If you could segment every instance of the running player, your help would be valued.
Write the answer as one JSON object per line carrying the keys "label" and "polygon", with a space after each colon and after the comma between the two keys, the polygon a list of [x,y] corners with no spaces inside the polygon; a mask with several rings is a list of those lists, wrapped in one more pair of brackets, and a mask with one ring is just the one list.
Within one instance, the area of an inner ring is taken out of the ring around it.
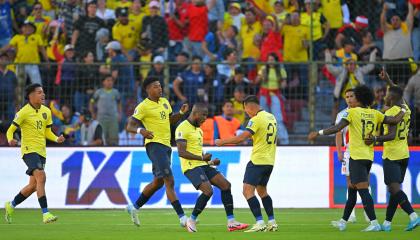
{"label": "running player", "polygon": [[203,192],[198,198],[191,216],[187,222],[187,230],[191,232],[196,232],[196,220],[198,216],[204,209],[208,201],[211,197],[213,193],[212,184],[221,190],[221,199],[223,203],[228,220],[227,227],[229,231],[241,230],[247,228],[248,224],[241,223],[235,220],[233,212],[233,198],[231,192],[231,186],[230,182],[212,166],[220,163],[219,159],[210,160],[212,155],[208,153],[204,154],[202,149],[203,141],[203,133],[200,127],[207,118],[208,110],[204,104],[198,103],[193,106],[192,111],[187,120],[183,121],[177,128],[175,134],[175,138],[177,143],[178,153],[180,158],[182,170],[185,176],[189,179],[196,189]]}
{"label": "running player", "polygon": [[36,83],[26,87],[25,92],[25,96],[28,103],[19,110],[7,132],[7,139],[10,146],[17,146],[17,141],[14,137],[14,133],[19,127],[21,130],[21,154],[24,161],[28,168],[25,174],[30,175],[29,182],[15,197],[11,202],[5,202],[5,219],[8,223],[12,223],[12,217],[15,207],[21,203],[33,193],[37,192],[38,201],[42,210],[44,223],[49,223],[57,220],[57,216],[52,215],[48,210],[47,201],[45,190],[46,175],[44,170],[46,161],[46,139],[58,143],[62,143],[65,139],[62,135],[58,137],[51,131],[52,123],[51,110],[45,106],[45,95],[42,86]]}
{"label": "running player", "polygon": [[182,207],[176,195],[174,188],[174,179],[171,168],[171,147],[170,142],[171,136],[170,125],[178,122],[181,118],[183,114],[189,110],[188,104],[184,104],[178,114],[172,114],[172,109],[170,104],[166,98],[161,97],[162,93],[162,89],[158,78],[151,77],[144,80],[143,87],[147,94],[147,98],[140,103],[136,108],[133,115],[129,120],[126,129],[128,132],[141,134],[146,139],[145,142],[147,154],[152,163],[154,177],[153,181],[146,186],[137,200],[133,205],[128,205],[127,210],[130,215],[133,222],[136,226],[140,225],[138,217],[138,209],[142,207],[150,198],[158,190],[165,185],[167,197],[171,203],[179,218],[182,227],[184,228],[187,220]]}
{"label": "running player", "polygon": [[354,92],[356,100],[356,107],[348,109],[340,122],[332,127],[316,132],[311,132],[307,138],[311,141],[315,140],[318,135],[328,135],[336,133],[345,127],[349,125],[349,142],[350,158],[349,163],[350,177],[352,186],[348,190],[348,197],[342,219],[332,224],[341,231],[346,230],[346,224],[357,200],[357,192],[359,192],[366,213],[371,221],[369,226],[362,231],[381,231],[381,227],[377,221],[372,197],[368,191],[369,183],[368,178],[374,155],[373,145],[366,145],[363,140],[370,135],[374,135],[380,123],[391,124],[398,124],[402,119],[407,109],[403,109],[395,117],[385,116],[380,112],[369,108],[373,101],[374,97],[372,91],[367,87],[362,85],[355,88]]}
{"label": "running player", "polygon": [[[256,224],[250,229],[245,232],[277,231],[278,226],[275,220],[274,215],[272,200],[267,191],[267,186],[273,167],[275,161],[276,149],[277,123],[275,117],[271,114],[261,109],[258,98],[254,94],[246,97],[243,103],[245,112],[251,117],[245,130],[241,135],[226,139],[217,139],[215,142],[217,146],[222,146],[228,144],[236,144],[241,143],[247,139],[252,137],[253,143],[253,147],[250,161],[247,165],[243,182],[243,193],[256,220]],[[260,197],[269,220],[267,226],[264,222],[261,212],[260,204],[255,195],[255,190]]]}
{"label": "running player", "polygon": [[[350,156],[348,143],[349,137],[348,127],[345,127],[340,131],[336,133],[336,146],[338,158],[341,163],[342,163],[341,174],[347,177],[346,178],[347,188],[349,188],[351,184],[350,179],[349,167],[349,162]],[[355,102],[354,91],[353,89],[349,89],[345,91],[345,100],[348,106],[349,107],[339,112],[337,116],[335,124],[339,123],[343,117],[343,116],[347,111],[347,109],[355,107]],[[355,213],[355,208],[353,208],[348,222],[354,223],[357,221]],[[365,218],[367,222],[371,222],[370,221],[365,212],[364,211]],[[344,145],[344,152],[343,154],[342,147]],[[369,189],[370,192],[370,186]]]}

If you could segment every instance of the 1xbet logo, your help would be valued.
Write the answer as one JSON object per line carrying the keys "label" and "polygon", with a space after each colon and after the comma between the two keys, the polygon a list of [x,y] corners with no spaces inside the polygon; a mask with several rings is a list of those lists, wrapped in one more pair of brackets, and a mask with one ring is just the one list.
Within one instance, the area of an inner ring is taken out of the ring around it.
{"label": "1xbet logo", "polygon": [[[153,175],[150,169],[143,166],[151,164],[145,151],[114,151],[108,158],[104,153],[97,151],[76,151],[62,163],[62,176],[68,175],[68,181],[66,195],[66,205],[92,205],[101,193],[104,192],[111,203],[119,205],[124,205],[129,202],[135,202],[140,193],[140,187],[144,186],[153,180]],[[183,176],[178,155],[175,151],[172,156],[172,169],[175,181],[175,190],[182,204],[194,204],[196,199],[199,195],[199,191],[187,192],[181,192],[179,187],[183,184],[192,184]],[[228,176],[227,173],[228,165],[232,163],[239,163],[240,159],[240,151],[211,152],[215,158],[222,159],[222,164],[217,168],[224,176]],[[127,174],[128,182],[128,188],[124,190],[121,185],[122,179],[117,178],[126,175],[117,174],[123,164],[126,160],[131,160],[130,170]],[[151,205],[160,202],[165,196],[165,187],[156,192],[147,204]],[[220,197],[220,191],[215,189],[214,196],[211,201],[211,204],[222,204]],[[95,175],[91,176],[92,173],[83,168],[84,164],[91,164]],[[90,179],[94,177],[88,184],[81,184],[82,180]],[[81,185],[87,185],[85,189],[81,189]],[[170,201],[166,202],[170,205]]]}

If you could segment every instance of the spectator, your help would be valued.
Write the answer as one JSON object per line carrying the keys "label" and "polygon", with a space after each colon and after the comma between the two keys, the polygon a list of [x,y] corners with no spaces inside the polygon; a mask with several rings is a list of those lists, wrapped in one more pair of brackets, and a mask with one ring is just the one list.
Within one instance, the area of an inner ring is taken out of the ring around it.
{"label": "spectator", "polygon": [[420,141],[420,69],[419,69],[416,74],[411,77],[408,82],[404,90],[404,99],[409,103],[413,103],[412,119],[413,131],[413,136],[417,142]]}
{"label": "spectator", "polygon": [[15,102],[14,100],[15,96],[14,91],[15,93],[15,86],[17,81],[16,76],[14,72],[7,69],[7,64],[9,61],[9,57],[5,52],[0,55],[0,122],[4,122],[9,123],[13,119],[15,107]]}
{"label": "spectator", "polygon": [[354,24],[352,23],[346,24],[341,27],[338,31],[335,41],[337,49],[343,47],[343,41],[346,39],[351,40],[355,45],[356,49],[360,48],[363,42],[362,41],[362,33],[366,30],[368,29],[369,23],[368,19],[364,16],[357,16]]}
{"label": "spectator", "polygon": [[120,2],[119,0],[115,6],[115,9],[120,8],[131,8],[132,4],[132,1],[126,0],[120,0]]}
{"label": "spectator", "polygon": [[216,61],[219,56],[218,55],[218,50],[219,44],[218,40],[216,36],[218,33],[217,29],[213,29],[211,27],[205,37],[204,41],[202,41],[201,49],[202,49],[204,55],[203,60],[205,63],[212,62]]}
{"label": "spectator", "polygon": [[58,64],[58,66],[55,81],[55,85],[60,86],[60,98],[61,102],[71,104],[73,107],[73,102],[74,94],[76,87],[75,85],[76,81],[77,68],[75,64],[75,58],[74,46],[69,44],[65,46],[64,51],[64,55],[61,55],[58,50],[58,46],[56,40],[53,46],[53,50],[55,58]]}
{"label": "spectator", "polygon": [[147,75],[147,78],[150,77],[158,79],[162,87],[162,89],[164,89],[165,83],[165,71],[164,67],[165,67],[164,63],[165,61],[163,57],[161,56],[155,56],[153,60],[153,64],[151,69],[150,70]]}
{"label": "spectator", "polygon": [[245,90],[242,85],[239,85],[235,87],[234,91],[233,96],[230,100],[233,104],[234,113],[233,117],[239,120],[242,126],[244,126],[245,122],[246,116],[243,105],[243,99],[244,101],[246,95]]}
{"label": "spectator", "polygon": [[[36,26],[31,22],[26,22],[21,26],[22,34],[15,35],[11,40],[9,44],[5,46],[0,50],[0,54],[5,52],[9,49],[13,47],[16,49],[16,53],[17,55],[15,61],[16,64],[23,63],[27,63],[24,65],[17,65],[17,76],[21,79],[26,80],[26,76],[21,78],[18,76],[23,76],[28,75],[32,83],[37,83],[42,84],[42,82],[38,65],[40,62],[40,51],[46,62],[48,59],[44,46],[43,42],[41,38],[38,34],[35,34]],[[18,86],[23,88],[26,82],[22,82]]]}
{"label": "spectator", "polygon": [[16,24],[12,18],[12,12],[11,5],[9,1],[10,0],[0,0],[0,26],[2,26],[2,30],[0,32],[0,48],[8,44],[13,36],[13,30],[14,24],[16,28],[17,28]]}
{"label": "spectator", "polygon": [[409,10],[405,22],[402,22],[401,18],[396,11],[390,11],[391,21],[390,26],[386,21],[386,17],[385,15],[388,9],[388,4],[385,3],[381,14],[381,28],[384,33],[384,46],[383,59],[386,61],[402,61],[407,63],[399,64],[390,64],[387,66],[387,70],[391,78],[395,80],[400,85],[405,85],[408,78],[411,74],[409,59],[413,57],[413,52],[411,44],[411,33],[413,26],[413,7],[411,3],[408,6]]}
{"label": "spectator", "polygon": [[223,32],[218,32],[219,44],[218,56],[220,56],[219,60],[223,60],[223,58],[222,57],[227,48],[234,49],[237,53],[239,49],[237,41],[238,29],[234,26],[233,25],[229,27]]}
{"label": "spectator", "polygon": [[227,48],[223,54],[223,62],[217,65],[217,69],[218,75],[219,73],[222,78],[223,83],[224,82],[229,78],[234,76],[234,72],[235,68],[239,66],[237,62],[237,52],[236,50],[231,48]]}
{"label": "spectator", "polygon": [[95,39],[96,43],[96,56],[94,56],[98,62],[105,62],[106,58],[106,47],[109,42],[110,38],[109,30],[105,28],[100,28],[96,33]]}
{"label": "spectator", "polygon": [[379,111],[384,112],[385,110],[384,98],[386,89],[382,82],[376,82],[375,84],[374,82],[372,89],[373,89],[374,97],[374,101],[371,107],[373,109],[375,109]]}
{"label": "spectator", "polygon": [[121,49],[121,44],[117,41],[113,41],[108,43],[106,50],[108,51],[108,55],[111,59],[111,73],[113,78],[115,82],[115,88],[119,90],[126,96],[132,96],[134,88],[135,83],[134,82],[134,73],[133,66],[129,64],[127,57],[122,53]]}
{"label": "spectator", "polygon": [[333,0],[335,1],[327,0],[320,0],[321,6],[322,6],[321,11],[329,23],[330,25],[330,30],[326,40],[327,40],[327,47],[331,49],[335,47],[335,40],[337,33],[338,29],[342,27],[344,23],[345,24],[350,23],[350,13],[346,1],[342,0]]}
{"label": "spectator", "polygon": [[96,16],[104,21],[106,26],[112,26],[113,23],[115,23],[116,16],[114,10],[110,9],[107,8],[107,5],[106,0],[98,0],[97,3],[97,5]]}
{"label": "spectator", "polygon": [[198,56],[192,56],[192,62],[190,70],[186,70],[177,77],[173,83],[173,89],[180,102],[176,106],[179,107],[184,103],[187,103],[192,106],[196,103],[204,100],[204,73],[201,66],[202,62],[202,58]]}
{"label": "spectator", "polygon": [[264,19],[263,23],[262,36],[260,50],[261,48],[261,55],[260,60],[264,62],[267,61],[268,55],[273,52],[277,54],[279,60],[283,62],[283,57],[281,51],[283,48],[283,44],[281,35],[277,20],[276,20],[275,16],[268,16]]}
{"label": "spectator", "polygon": [[66,42],[71,42],[71,38],[73,34],[74,27],[74,23],[83,15],[83,11],[77,3],[77,0],[68,0],[64,1],[60,1],[58,9],[59,15],[59,19],[61,19],[64,21],[64,25],[65,31],[67,34],[67,38]]}
{"label": "spectator", "polygon": [[254,80],[256,76],[256,66],[255,62],[260,58],[260,49],[254,43],[254,39],[256,35],[261,33],[262,27],[259,21],[257,21],[255,12],[251,9],[247,9],[245,12],[245,22],[242,26],[240,32],[240,47],[242,54],[242,60],[245,64],[246,74],[250,79]]}
{"label": "spectator", "polygon": [[172,13],[170,12],[166,19],[168,25],[169,37],[168,60],[174,62],[176,57],[179,53],[183,51],[183,45],[184,37],[188,31],[186,19],[188,14],[188,4],[181,0],[175,0],[175,8]]}
{"label": "spectator", "polygon": [[[344,61],[344,65],[335,66],[331,64],[326,65],[328,71],[336,77],[336,83],[334,89],[334,107],[332,113],[332,119],[335,119],[338,112],[347,107],[345,100],[345,94],[346,90],[353,88],[357,86],[366,84],[364,79],[364,75],[369,73],[370,71],[374,69],[374,64],[372,63],[376,61],[376,55],[377,51],[376,49],[371,52],[370,59],[370,64],[365,65],[361,67],[357,67],[355,60],[351,59],[347,59]],[[332,57],[330,52],[327,49],[325,52],[325,62],[332,63]]]}
{"label": "spectator", "polygon": [[339,64],[343,63],[349,59],[356,61],[358,60],[357,55],[354,51],[355,48],[354,43],[351,39],[345,39],[343,42],[343,48],[336,50],[335,55],[339,63]]}
{"label": "spectator", "polygon": [[229,99],[233,96],[234,90],[237,86],[241,86],[248,94],[252,94],[250,90],[250,84],[249,80],[245,77],[245,72],[243,68],[241,67],[236,67],[234,73],[234,75],[228,78],[225,83],[224,91],[224,95],[225,99]]}
{"label": "spectator", "polygon": [[232,25],[236,27],[239,32],[240,30],[242,25],[245,21],[245,17],[243,13],[242,15],[240,3],[234,2],[232,3],[230,3],[228,10],[229,11],[224,14],[224,25],[223,29],[225,30],[231,26],[233,26]]}
{"label": "spectator", "polygon": [[284,123],[286,117],[284,107],[284,99],[281,93],[281,89],[286,86],[286,79],[287,75],[284,69],[280,64],[277,54],[271,53],[268,57],[267,63],[260,71],[257,78],[257,83],[261,83],[260,92],[259,91],[260,100],[260,104],[262,108],[266,111],[271,113],[275,116],[277,123],[277,136],[280,144],[289,144],[288,133]]}
{"label": "spectator", "polygon": [[96,55],[96,32],[100,29],[105,27],[105,24],[103,20],[96,16],[96,11],[97,9],[95,0],[87,3],[86,8],[86,16],[81,16],[74,24],[74,30],[72,34],[71,45],[75,46],[76,53],[78,57],[84,52],[89,51],[93,51]]}
{"label": "spectator", "polygon": [[53,0],[42,0],[38,1],[42,4],[43,10],[43,14],[49,17],[51,18],[49,19],[55,19],[55,1]]}
{"label": "spectator", "polygon": [[225,100],[222,106],[222,115],[215,116],[214,119],[214,139],[224,139],[233,137],[240,134],[237,134],[239,130],[244,128],[241,126],[241,122],[238,119],[234,118],[234,107],[233,103],[229,100]]}
{"label": "spectator", "polygon": [[130,9],[129,20],[134,23],[135,27],[136,25],[136,30],[137,32],[141,32],[143,19],[146,13],[142,12],[142,1],[140,0],[133,0],[133,3]]}
{"label": "spectator", "polygon": [[208,10],[204,0],[193,0],[188,9],[188,13],[187,17],[189,25],[188,37],[191,49],[191,55],[202,56],[204,55],[202,49],[202,43],[205,39],[209,28],[208,23]]}
{"label": "spectator", "polygon": [[151,1],[149,4],[150,15],[143,18],[141,34],[141,38],[145,38],[150,39],[151,43],[151,48],[154,55],[164,55],[169,43],[168,27],[164,18],[158,15],[160,7],[159,3],[156,1]]}
{"label": "spectator", "polygon": [[283,0],[275,0],[274,3],[274,15],[276,16],[278,23],[279,27],[281,27],[284,23],[285,22],[287,17],[289,13],[285,8],[284,5]]}
{"label": "spectator", "polygon": [[16,34],[17,33],[18,33],[24,23],[29,16],[30,14],[29,8],[26,3],[20,4],[16,4],[16,3],[12,5],[12,6],[14,10],[14,18],[17,26],[15,27],[18,27],[14,29]]}
{"label": "spectator", "polygon": [[75,112],[73,107],[67,103],[61,104],[61,108],[55,101],[50,101],[50,108],[52,113],[53,119],[54,127],[58,127],[57,132],[63,135],[66,139],[64,143],[68,146],[76,144],[78,140],[76,140],[80,137],[78,132],[79,118],[79,114]]}
{"label": "spectator", "polygon": [[105,141],[104,145],[113,146],[118,145],[118,122],[120,122],[122,117],[122,111],[121,96],[118,90],[113,87],[114,82],[114,78],[110,75],[105,75],[102,82],[103,87],[97,90],[94,94],[91,100],[90,107],[90,111],[94,119],[98,120],[102,127]]}
{"label": "spectator", "polygon": [[224,20],[225,9],[224,0],[206,0],[207,7],[208,9],[208,13],[209,29],[222,29],[223,24]]}
{"label": "spectator", "polygon": [[[300,18],[301,24],[309,29],[309,31],[312,31],[312,36],[308,33],[308,40],[312,41],[313,46],[312,59],[316,60],[320,59],[319,53],[326,47],[325,41],[328,34],[330,28],[327,20],[322,13],[318,12],[318,7],[316,1],[311,5],[312,0],[305,0],[305,12],[301,12]],[[312,7],[314,8],[312,11]]]}
{"label": "spectator", "polygon": [[[369,31],[365,30],[363,30],[361,34],[362,38],[362,45],[357,52],[358,58],[361,61],[369,61],[369,57],[371,52],[375,49],[377,49],[378,53],[380,51],[373,40],[373,36],[372,35]],[[380,54],[379,54],[380,56],[382,55]],[[378,60],[378,55],[377,58]]]}
{"label": "spectator", "polygon": [[33,5],[33,10],[31,16],[28,17],[26,21],[32,22],[36,27],[36,29],[35,33],[40,35],[43,41],[44,45],[47,43],[47,28],[51,20],[52,19],[48,16],[44,16],[43,13],[43,8],[42,3],[38,2]]}
{"label": "spectator", "polygon": [[94,93],[94,90],[100,87],[100,83],[99,76],[98,66],[94,64],[94,56],[92,52],[85,52],[82,56],[82,64],[78,64],[77,67],[76,90],[74,96],[74,106],[76,111],[81,112],[83,108],[88,107],[89,101]]}
{"label": "spectator", "polygon": [[134,22],[130,22],[128,17],[129,13],[127,8],[116,8],[116,15],[118,20],[112,28],[112,35],[114,40],[120,42],[122,46],[122,52],[128,57],[133,54],[134,49],[137,45],[140,32],[136,32],[136,27]]}
{"label": "spectator", "polygon": [[84,146],[103,146],[104,144],[104,138],[103,129],[100,123],[96,120],[92,119],[91,113],[89,111],[85,110],[81,113],[80,118],[81,118],[80,135],[80,144]]}
{"label": "spectator", "polygon": [[205,93],[207,93],[208,97],[209,108],[209,112],[214,113],[215,113],[217,109],[220,109],[220,103],[223,101],[224,97],[223,91],[224,87],[224,85],[221,78],[218,73],[215,65],[214,64],[206,63],[204,66],[205,89]]}
{"label": "spectator", "polygon": [[419,42],[420,36],[420,4],[417,4],[413,12],[414,19],[413,22],[413,27],[411,35],[411,40],[413,48],[414,61],[420,61],[420,40]]}

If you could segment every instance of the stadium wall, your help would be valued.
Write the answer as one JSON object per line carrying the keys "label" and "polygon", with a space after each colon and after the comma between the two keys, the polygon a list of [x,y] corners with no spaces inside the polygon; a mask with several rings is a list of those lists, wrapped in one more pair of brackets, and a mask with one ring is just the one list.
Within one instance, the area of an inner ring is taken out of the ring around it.
{"label": "stadium wall", "polygon": [[[151,165],[148,159],[144,148],[121,147],[115,148],[48,148],[46,169],[47,173],[47,195],[50,208],[123,208],[127,203],[135,201],[141,189],[153,178]],[[278,147],[276,163],[268,186],[275,208],[318,208],[343,207],[345,200],[345,178],[340,173],[341,164],[337,159],[334,147]],[[242,181],[246,165],[253,150],[249,147],[227,147],[223,148],[206,148],[205,151],[211,152],[214,157],[218,157],[222,162],[218,169],[232,184],[232,191],[235,207],[245,208],[249,206],[242,195]],[[26,166],[20,158],[20,150],[16,148],[0,148],[0,203],[11,199],[21,187],[27,183],[28,179],[25,175]],[[416,207],[420,207],[420,147],[412,147],[410,162],[403,188]],[[173,149],[172,161],[177,193],[184,207],[193,207],[196,199],[199,194],[182,174],[176,149]],[[372,168],[371,182],[374,200],[378,207],[384,207],[387,200],[386,188],[383,182],[381,154],[381,148],[375,150],[375,162]],[[171,208],[163,188],[151,198],[146,207],[151,208]],[[220,198],[220,191],[216,190],[208,206],[213,207],[223,207]],[[39,208],[37,198],[33,196],[26,201],[20,206],[26,208]]]}

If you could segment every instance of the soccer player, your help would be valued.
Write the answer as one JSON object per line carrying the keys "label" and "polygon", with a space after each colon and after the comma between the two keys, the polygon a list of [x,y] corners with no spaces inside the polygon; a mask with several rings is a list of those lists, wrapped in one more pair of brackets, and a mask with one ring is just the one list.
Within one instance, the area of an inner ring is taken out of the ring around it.
{"label": "soccer player", "polygon": [[[336,133],[336,145],[338,157],[339,161],[342,163],[341,174],[347,177],[346,178],[347,188],[349,188],[351,184],[350,180],[349,165],[349,161],[350,155],[348,143],[349,137],[348,127],[344,127],[342,130]],[[335,124],[339,123],[349,108],[355,107],[355,98],[353,89],[349,89],[345,91],[345,100],[348,106],[349,107],[339,112],[337,116]],[[356,221],[355,208],[353,208],[348,222],[355,223]],[[370,221],[365,212],[364,211],[365,218],[367,222],[371,222]],[[344,148],[345,150],[343,154],[342,148],[344,142]],[[370,192],[370,186],[369,189]]]}
{"label": "soccer player", "polygon": [[231,192],[231,183],[221,174],[215,168],[211,167],[220,163],[220,159],[211,160],[212,155],[208,153],[204,154],[202,149],[203,141],[203,133],[200,127],[206,119],[208,114],[207,106],[201,103],[196,103],[193,107],[188,119],[184,120],[177,128],[175,134],[175,138],[177,143],[178,153],[180,158],[182,170],[184,174],[190,181],[196,189],[202,191],[202,193],[197,200],[191,216],[187,221],[186,227],[189,232],[196,232],[196,220],[198,216],[204,209],[208,201],[211,197],[213,193],[212,184],[221,190],[221,199],[224,206],[228,221],[227,225],[228,231],[232,231],[241,230],[247,228],[248,224],[241,223],[235,220],[233,212],[233,198]]}
{"label": "soccer player", "polygon": [[59,138],[51,131],[52,123],[51,110],[45,106],[45,95],[42,86],[37,83],[28,86],[25,90],[25,95],[28,103],[19,110],[7,132],[7,139],[10,146],[17,146],[17,140],[13,138],[14,133],[19,127],[21,130],[21,154],[24,161],[28,168],[25,174],[30,175],[29,182],[15,197],[11,202],[5,202],[5,219],[8,223],[12,223],[12,217],[15,207],[21,203],[36,191],[39,203],[42,210],[44,223],[49,223],[57,220],[57,216],[52,215],[48,210],[47,201],[45,190],[46,175],[44,170],[46,161],[46,139],[59,143],[66,141],[62,134]]}
{"label": "soccer player", "polygon": [[[253,147],[250,161],[247,165],[243,182],[243,193],[256,220],[256,224],[250,229],[245,232],[278,231],[278,226],[275,220],[274,215],[272,200],[267,191],[267,186],[273,167],[275,160],[276,149],[277,123],[275,117],[271,114],[261,109],[258,98],[254,95],[248,95],[243,102],[245,112],[251,117],[245,130],[241,135],[226,139],[217,139],[215,142],[217,146],[222,146],[228,144],[236,144],[244,142],[247,139],[252,137],[253,143]],[[269,221],[267,225],[264,222],[261,212],[260,204],[255,195],[255,189],[261,199]]]}
{"label": "soccer player", "polygon": [[[389,232],[391,229],[391,222],[398,206],[399,205],[409,216],[410,220],[408,225],[405,230],[410,231],[420,225],[420,219],[412,207],[407,197],[407,196],[401,188],[401,185],[404,179],[408,164],[409,156],[408,142],[407,142],[410,120],[411,111],[408,110],[403,119],[398,125],[384,125],[384,136],[379,136],[371,137],[365,140],[366,144],[371,144],[377,142],[383,142],[384,147],[382,157],[383,161],[384,179],[390,193],[390,197],[386,213],[386,219],[382,226],[382,230]],[[395,116],[400,111],[400,107],[398,105],[404,104],[407,109],[408,108],[402,100],[403,90],[399,87],[395,85],[388,88],[385,98],[385,105],[390,108],[385,112],[385,116]]]}
{"label": "soccer player", "polygon": [[146,186],[137,200],[133,205],[128,205],[127,210],[130,215],[133,222],[136,226],[140,225],[138,217],[138,211],[150,198],[158,190],[165,185],[167,197],[170,201],[180,220],[181,226],[185,227],[187,219],[185,215],[182,207],[176,195],[174,188],[174,179],[171,168],[171,147],[170,143],[171,135],[170,125],[178,122],[181,118],[183,114],[189,110],[188,104],[182,105],[180,112],[172,115],[172,109],[170,104],[166,98],[161,97],[162,93],[162,89],[158,78],[151,77],[144,79],[143,87],[147,93],[147,98],[140,103],[136,108],[133,115],[129,120],[126,128],[127,132],[142,134],[145,139],[146,151],[148,156],[152,163],[152,169],[154,176],[153,181]]}
{"label": "soccer player", "polygon": [[357,192],[359,193],[366,213],[371,221],[369,226],[362,231],[381,231],[381,227],[377,221],[372,197],[368,191],[369,183],[368,178],[374,156],[373,145],[366,145],[364,139],[370,135],[374,135],[380,123],[397,125],[403,119],[406,109],[402,108],[400,112],[395,117],[385,116],[380,112],[374,109],[369,108],[373,101],[374,97],[373,92],[367,87],[362,85],[356,87],[354,91],[356,103],[356,107],[348,109],[346,113],[338,124],[318,132],[311,132],[307,138],[311,141],[315,140],[318,135],[328,135],[336,133],[345,127],[349,125],[349,142],[350,158],[349,162],[350,178],[352,186],[348,190],[348,197],[342,219],[336,222],[332,222],[333,226],[337,228],[341,231],[345,231],[347,222],[357,200]]}

